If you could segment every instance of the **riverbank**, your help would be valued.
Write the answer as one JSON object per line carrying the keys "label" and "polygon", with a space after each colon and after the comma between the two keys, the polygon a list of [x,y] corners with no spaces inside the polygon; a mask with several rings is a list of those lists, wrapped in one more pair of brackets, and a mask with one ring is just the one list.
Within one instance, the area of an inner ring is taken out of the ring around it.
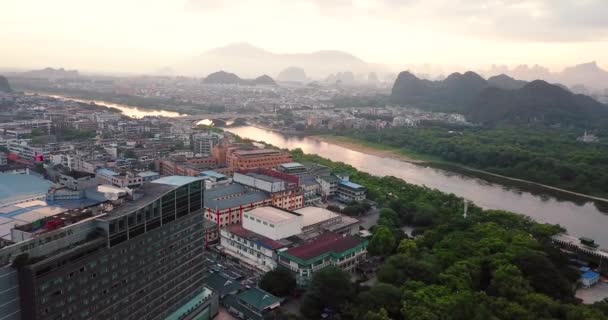
{"label": "riverbank", "polygon": [[419,155],[411,154],[406,153],[398,149],[362,141],[349,137],[329,135],[315,135],[307,137],[322,142],[339,145],[340,146],[352,150],[385,158],[392,158],[398,160],[416,164],[424,164],[430,161],[430,159]]}
{"label": "riverbank", "polygon": [[394,148],[382,145],[359,140],[355,138],[331,135],[316,135],[308,137],[318,141],[334,144],[352,150],[385,158],[390,158],[415,164],[456,172],[469,176],[486,180],[490,182],[524,189],[529,192],[538,195],[546,194],[577,203],[581,203],[583,199],[595,201],[599,209],[608,210],[608,199],[576,192],[527,180],[510,177],[449,162],[429,156],[422,155],[402,149]]}

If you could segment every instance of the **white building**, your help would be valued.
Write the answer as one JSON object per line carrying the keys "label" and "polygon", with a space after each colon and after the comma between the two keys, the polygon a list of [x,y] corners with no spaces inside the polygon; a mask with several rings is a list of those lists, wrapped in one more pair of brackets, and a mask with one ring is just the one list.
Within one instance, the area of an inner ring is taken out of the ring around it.
{"label": "white building", "polygon": [[301,214],[274,207],[259,207],[243,214],[243,218],[242,225],[244,228],[269,238],[273,240],[277,240],[285,238],[301,233],[303,225],[303,219]]}
{"label": "white building", "polygon": [[230,225],[221,229],[220,234],[220,242],[221,248],[224,253],[240,260],[247,264],[265,272],[272,270],[277,267],[277,261],[276,250],[285,246],[283,243],[273,240],[246,229],[239,225]]}

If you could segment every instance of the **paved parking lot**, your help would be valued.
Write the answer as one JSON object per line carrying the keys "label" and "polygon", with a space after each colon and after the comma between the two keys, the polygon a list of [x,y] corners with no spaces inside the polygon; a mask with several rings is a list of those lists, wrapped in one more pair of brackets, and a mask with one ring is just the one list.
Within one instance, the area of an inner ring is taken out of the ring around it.
{"label": "paved parking lot", "polygon": [[591,304],[602,300],[608,297],[608,283],[601,282],[590,288],[583,288],[576,291],[575,297],[580,299],[586,304]]}

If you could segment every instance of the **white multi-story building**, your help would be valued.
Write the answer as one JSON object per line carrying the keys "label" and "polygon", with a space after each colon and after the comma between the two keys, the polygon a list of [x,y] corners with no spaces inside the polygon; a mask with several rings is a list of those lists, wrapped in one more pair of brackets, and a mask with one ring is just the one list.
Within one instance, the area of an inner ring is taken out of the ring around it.
{"label": "white multi-story building", "polygon": [[260,234],[273,240],[277,240],[289,237],[298,234],[302,232],[303,222],[302,215],[294,212],[281,209],[280,208],[267,206],[268,207],[260,207],[243,214],[242,226],[247,229],[259,234]]}
{"label": "white multi-story building", "polygon": [[271,239],[246,229],[239,225],[230,225],[221,229],[220,234],[220,242],[223,252],[234,257],[247,264],[256,267],[265,273],[277,267],[277,259],[276,250],[286,246],[280,242]]}

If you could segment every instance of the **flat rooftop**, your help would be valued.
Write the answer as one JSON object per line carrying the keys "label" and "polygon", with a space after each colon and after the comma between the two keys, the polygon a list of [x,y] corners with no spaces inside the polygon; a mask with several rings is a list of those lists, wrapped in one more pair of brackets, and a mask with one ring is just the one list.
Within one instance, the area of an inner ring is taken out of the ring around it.
{"label": "flat rooftop", "polygon": [[236,154],[242,156],[254,156],[268,154],[276,154],[281,153],[284,151],[273,149],[257,149],[255,150],[237,150],[233,152]]}
{"label": "flat rooftop", "polygon": [[46,218],[60,215],[76,209],[86,208],[101,203],[100,201],[89,199],[82,199],[80,200],[63,200],[51,202],[40,200],[34,200],[6,206],[0,207],[0,238],[11,240],[11,229],[19,226],[23,226],[31,224],[36,221]]}
{"label": "flat rooftop", "polygon": [[247,192],[243,185],[236,183],[231,183],[233,184],[219,186],[205,191],[204,197],[206,202],[207,200],[223,198],[240,194]]}
{"label": "flat rooftop", "polygon": [[216,210],[222,210],[230,208],[234,208],[242,206],[244,207],[249,205],[253,203],[269,200],[270,196],[265,192],[260,191],[242,194],[232,197],[223,199],[213,198],[209,198],[205,197],[204,207],[209,209]]}
{"label": "flat rooftop", "polygon": [[364,186],[348,181],[340,181],[339,184],[341,186],[356,190],[364,190],[365,188]]}
{"label": "flat rooftop", "polygon": [[202,180],[202,178],[201,177],[197,177],[181,176],[173,175],[175,176],[169,176],[160,178],[153,181],[151,181],[151,183],[158,184],[162,184],[176,186],[181,186],[195,181]]}
{"label": "flat rooftop", "polygon": [[275,207],[269,206],[264,207],[259,207],[252,210],[248,212],[249,215],[260,219],[274,223],[280,223],[286,221],[290,221],[296,219],[300,214],[292,212]]}
{"label": "flat rooftop", "polygon": [[340,216],[340,214],[334,212],[324,208],[316,207],[305,207],[294,211],[302,215],[303,219],[303,227],[306,227],[312,225]]}
{"label": "flat rooftop", "polygon": [[226,178],[226,175],[222,174],[212,170],[206,170],[208,171],[204,171],[200,172],[200,175],[203,176],[207,176],[217,178],[217,179],[222,178]]}
{"label": "flat rooftop", "polygon": [[305,166],[299,163],[295,162],[289,162],[291,163],[286,163],[280,164],[280,168],[281,167],[288,169],[305,168]]}
{"label": "flat rooftop", "polygon": [[265,174],[255,173],[250,172],[245,174],[244,175],[252,177],[256,179],[257,179],[273,183],[278,182],[284,182],[285,180],[275,177],[270,176]]}
{"label": "flat rooftop", "polygon": [[4,173],[0,173],[0,206],[18,201],[25,200],[34,197],[45,195],[49,188],[54,185],[52,182],[44,179],[35,175]]}

